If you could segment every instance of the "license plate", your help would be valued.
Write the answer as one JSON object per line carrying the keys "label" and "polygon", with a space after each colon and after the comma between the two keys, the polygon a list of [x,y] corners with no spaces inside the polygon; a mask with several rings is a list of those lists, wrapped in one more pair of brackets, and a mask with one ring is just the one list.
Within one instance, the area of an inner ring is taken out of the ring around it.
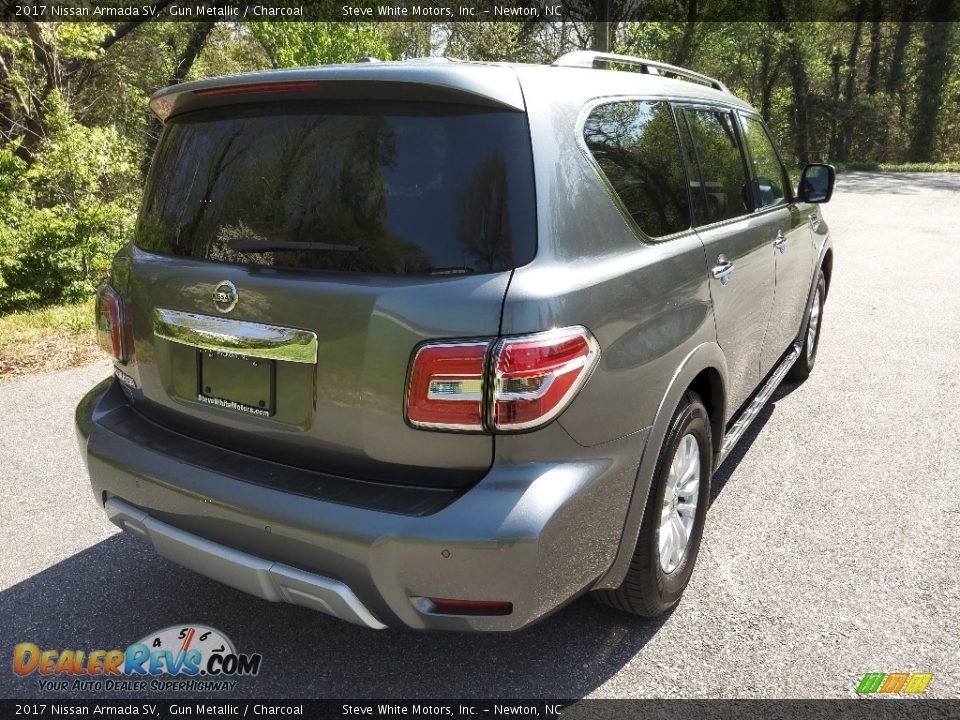
{"label": "license plate", "polygon": [[199,382],[198,400],[203,403],[253,415],[270,416],[275,413],[275,361],[248,357],[225,352],[204,350],[198,352]]}

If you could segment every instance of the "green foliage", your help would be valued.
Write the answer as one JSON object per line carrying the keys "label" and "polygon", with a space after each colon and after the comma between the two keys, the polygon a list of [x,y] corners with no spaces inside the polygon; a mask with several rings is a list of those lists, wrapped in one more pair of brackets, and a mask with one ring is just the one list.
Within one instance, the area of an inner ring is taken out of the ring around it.
{"label": "green foliage", "polygon": [[51,134],[41,144],[29,167],[8,148],[0,149],[0,185],[3,191],[0,203],[0,312],[80,299],[91,291],[107,271],[111,257],[124,242],[131,229],[138,197],[138,177],[135,160],[119,131],[112,126],[87,128],[77,122],[56,93],[48,102],[47,126]]}
{"label": "green foliage", "polygon": [[853,161],[835,164],[837,172],[862,171],[903,172],[960,172],[960,162],[924,163],[887,163],[872,161]]}
{"label": "green foliage", "polygon": [[384,29],[377,24],[363,23],[278,23],[263,22],[247,24],[253,37],[260,43],[275,68],[353,62],[361,57],[372,56],[384,60],[390,59],[390,51]]}
{"label": "green foliage", "polygon": [[[591,46],[597,27],[586,17],[579,22],[377,23],[216,23],[206,36],[203,23],[179,22],[113,23],[2,23],[0,33],[0,313],[70,300],[87,294],[107,270],[113,252],[127,240],[135,215],[144,168],[160,126],[147,107],[149,95],[171,82],[261,69],[350,62],[367,55],[384,59],[444,55],[484,61],[550,62],[563,52]],[[957,170],[960,151],[960,34],[955,23],[935,27],[924,23],[870,23],[877,3],[861,3],[869,10],[859,30],[855,22],[797,22],[804,14],[789,4],[752,0],[701,0],[697,3],[650,0],[650,12],[686,7],[706,18],[722,7],[738,9],[745,22],[680,22],[610,23],[610,41],[615,51],[680,64],[718,78],[762,112],[788,164],[796,168],[802,157],[818,160],[850,159],[841,167],[889,170]],[[304,0],[308,5],[338,7],[334,0]],[[944,0],[918,0],[917,6],[948,6]],[[901,165],[910,152],[924,163]],[[878,48],[877,63],[870,67],[871,48]],[[190,39],[203,35],[198,47]]]}
{"label": "green foliage", "polygon": [[540,56],[536,47],[529,36],[524,34],[525,28],[523,23],[509,22],[494,22],[490,23],[457,23],[452,26],[445,50],[446,55],[470,60],[481,61],[541,62],[547,59]]}
{"label": "green foliage", "polygon": [[97,59],[102,53],[100,46],[104,39],[113,32],[111,23],[64,23],[46,27],[55,35],[58,53],[63,60]]}
{"label": "green foliage", "polygon": [[22,219],[28,216],[30,208],[30,188],[26,176],[26,164],[7,149],[0,150],[0,311],[2,311],[6,299],[11,291],[4,277],[17,267],[20,254],[21,238],[18,227]]}

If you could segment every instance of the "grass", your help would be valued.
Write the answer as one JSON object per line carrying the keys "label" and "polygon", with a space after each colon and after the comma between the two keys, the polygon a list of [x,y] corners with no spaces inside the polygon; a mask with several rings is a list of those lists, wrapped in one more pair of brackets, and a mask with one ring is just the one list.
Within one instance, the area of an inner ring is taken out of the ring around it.
{"label": "grass", "polygon": [[853,171],[913,172],[960,172],[960,162],[924,163],[902,163],[898,164],[869,161],[853,161],[845,163],[836,163],[835,166],[838,172]]}
{"label": "grass", "polygon": [[93,299],[83,302],[0,315],[0,380],[30,373],[50,371],[83,365],[104,357],[95,340]]}

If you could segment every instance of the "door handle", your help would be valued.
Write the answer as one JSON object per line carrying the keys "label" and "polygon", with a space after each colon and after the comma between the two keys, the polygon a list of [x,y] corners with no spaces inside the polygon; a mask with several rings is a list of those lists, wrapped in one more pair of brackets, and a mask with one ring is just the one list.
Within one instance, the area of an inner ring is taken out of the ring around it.
{"label": "door handle", "polygon": [[734,267],[734,263],[726,259],[727,258],[722,254],[718,257],[717,264],[711,270],[712,278],[719,279],[723,285],[729,283],[731,273]]}
{"label": "door handle", "polygon": [[782,230],[778,230],[777,236],[773,242],[773,246],[782,253],[784,253],[786,248],[787,239],[783,234]]}

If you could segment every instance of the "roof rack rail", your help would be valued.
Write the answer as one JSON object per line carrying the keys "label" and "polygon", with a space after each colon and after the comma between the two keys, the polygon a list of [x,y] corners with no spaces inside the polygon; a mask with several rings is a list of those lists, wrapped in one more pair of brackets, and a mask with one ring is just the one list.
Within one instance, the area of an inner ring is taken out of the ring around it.
{"label": "roof rack rail", "polygon": [[447,56],[424,56],[412,57],[404,59],[403,62],[408,63],[449,63],[462,62],[459,58]]}
{"label": "roof rack rail", "polygon": [[560,67],[596,68],[604,64],[617,64],[632,65],[640,67],[642,72],[654,75],[674,75],[681,78],[694,80],[708,85],[714,89],[729,94],[730,90],[719,80],[685,68],[657,61],[625,55],[583,50],[567,52],[555,60],[551,66]]}

